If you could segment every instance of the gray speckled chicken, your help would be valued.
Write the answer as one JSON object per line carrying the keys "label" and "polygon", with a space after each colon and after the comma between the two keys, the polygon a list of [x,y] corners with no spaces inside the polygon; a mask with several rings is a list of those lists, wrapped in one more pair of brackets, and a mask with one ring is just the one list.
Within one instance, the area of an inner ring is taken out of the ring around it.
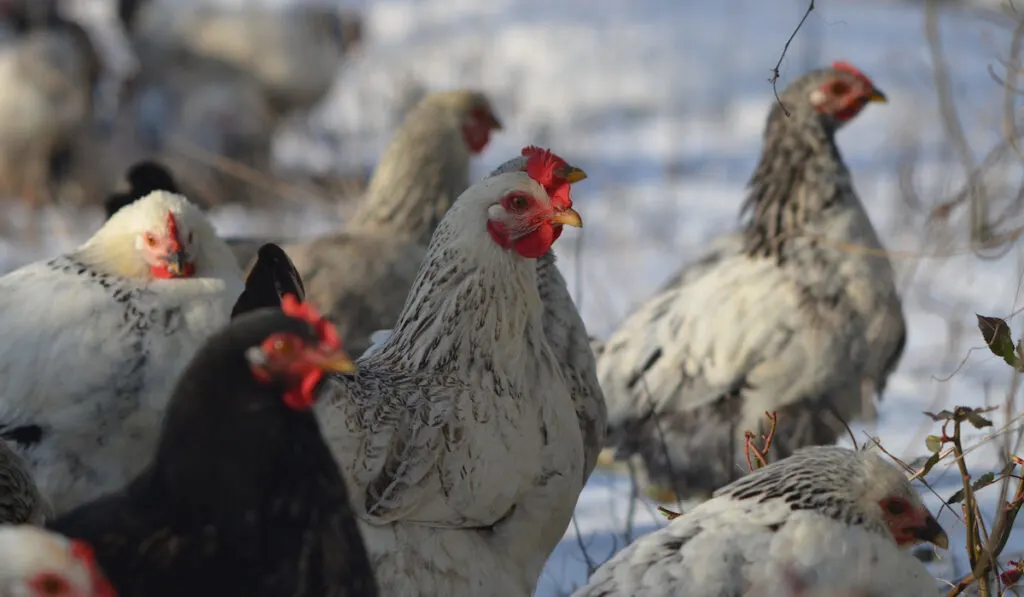
{"label": "gray speckled chicken", "polygon": [[26,524],[41,525],[53,515],[52,507],[48,500],[40,493],[23,459],[0,440],[0,524]]}
{"label": "gray speckled chicken", "polygon": [[706,255],[687,267],[622,322],[598,352],[598,373],[609,407],[609,440],[621,459],[639,455],[656,487],[678,495],[706,494],[743,472],[744,431],[763,426],[765,411],[779,411],[780,427],[773,448],[776,459],[803,445],[832,443],[845,429],[840,420],[874,416],[874,393],[881,394],[903,351],[906,329],[892,266],[858,196],[835,141],[836,131],[855,118],[869,102],[884,101],[884,96],[864,74],[845,62],[813,71],[792,82],[780,96],[790,113],[773,104],[765,127],[764,146],[742,210],[749,215],[742,231],[715,241]]}
{"label": "gray speckled chicken", "polygon": [[640,537],[599,568],[575,597],[781,597],[859,595],[883,595],[891,597],[937,596],[937,582],[908,548],[925,541],[948,549],[948,536],[916,494],[901,470],[872,450],[854,451],[843,448],[814,446],[799,450],[788,458],[759,469],[719,490],[715,497],[670,522],[665,528]]}
{"label": "gray speckled chicken", "polygon": [[303,242],[282,245],[295,264],[305,283],[309,299],[334,321],[354,354],[361,354],[370,344],[370,334],[377,330],[391,328],[395,322],[426,253],[426,248],[436,227],[456,198],[468,187],[469,160],[487,146],[492,131],[501,128],[489,101],[481,92],[455,91],[429,94],[408,114],[383,155],[360,205],[341,231]]}

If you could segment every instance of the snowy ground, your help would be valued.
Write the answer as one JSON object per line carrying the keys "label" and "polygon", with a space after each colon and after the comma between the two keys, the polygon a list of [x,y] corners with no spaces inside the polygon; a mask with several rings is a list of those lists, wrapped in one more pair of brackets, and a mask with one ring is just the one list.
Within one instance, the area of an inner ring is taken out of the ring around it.
{"label": "snowy ground", "polygon": [[[764,117],[772,100],[769,72],[807,4],[802,0],[404,0],[366,3],[369,42],[361,57],[341,73],[332,96],[312,120],[319,139],[284,134],[279,146],[281,161],[317,169],[355,165],[372,166],[395,123],[394,105],[423,87],[480,86],[491,94],[507,127],[475,165],[481,175],[529,143],[547,144],[586,170],[591,178],[573,191],[587,227],[581,236],[569,231],[561,242],[560,261],[591,331],[602,336],[710,238],[733,227],[745,180],[755,163]],[[955,211],[948,227],[926,228],[926,210],[951,195],[965,177],[946,140],[937,112],[920,4],[877,0],[819,2],[783,62],[781,84],[802,70],[838,59],[849,60],[867,73],[891,97],[888,105],[873,105],[838,138],[859,190],[900,271],[910,329],[908,346],[882,407],[876,433],[891,452],[909,460],[924,453],[924,435],[935,427],[919,413],[957,404],[977,405],[1004,400],[1010,376],[982,349],[973,313],[1008,316],[1018,308],[1024,253],[1018,245],[995,259],[981,259],[968,252],[964,210]],[[977,161],[997,142],[1002,116],[1002,91],[986,71],[1007,53],[1011,30],[976,12],[942,16],[941,29],[954,99]],[[582,545],[598,564],[623,542],[630,484],[616,473],[596,472],[576,509],[580,534],[572,527],[547,567],[537,596],[563,595],[587,577]],[[227,211],[217,214],[217,225],[227,233],[266,231],[310,235],[334,225],[322,212],[270,218]],[[91,221],[53,237],[43,250],[0,244],[0,260],[9,266],[68,246],[93,230]],[[1018,157],[998,174],[1008,190],[993,188],[1002,206],[1021,181]],[[636,533],[665,523],[646,502],[636,507]],[[923,206],[915,207],[898,172],[907,163],[917,164],[909,180]],[[947,509],[939,518],[956,542],[963,540],[963,528]],[[938,493],[949,496],[954,476],[936,471]],[[971,461],[981,468],[995,464],[992,451],[978,450]],[[1022,216],[1013,210],[1000,226],[1011,229]],[[935,570],[946,577],[955,573],[948,560]],[[928,505],[937,513],[939,501],[932,496]]]}

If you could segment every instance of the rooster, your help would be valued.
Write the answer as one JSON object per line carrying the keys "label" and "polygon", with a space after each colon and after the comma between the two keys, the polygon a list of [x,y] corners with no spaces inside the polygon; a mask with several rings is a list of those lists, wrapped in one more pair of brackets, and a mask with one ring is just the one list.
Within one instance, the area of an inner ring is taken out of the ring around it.
{"label": "rooster", "polygon": [[609,406],[609,441],[621,458],[640,454],[658,497],[705,495],[735,478],[742,469],[744,433],[763,424],[766,410],[780,413],[773,458],[782,458],[800,446],[833,443],[845,430],[844,420],[874,417],[873,394],[881,394],[903,351],[906,328],[892,267],[853,185],[835,142],[835,132],[855,118],[869,102],[885,101],[885,95],[858,69],[841,61],[830,68],[816,70],[789,84],[768,116],[761,158],[751,180],[744,210],[751,215],[742,232],[715,241],[707,254],[683,270],[625,320],[604,345],[598,357],[598,375]]}
{"label": "rooster", "polygon": [[580,217],[572,208],[566,183],[553,198],[548,192],[560,163],[546,151],[530,157],[525,172],[516,170],[485,179],[464,191],[438,225],[396,327],[377,352],[360,359],[356,377],[333,378],[324,385],[318,411],[324,432],[348,480],[383,595],[471,595],[531,596],[544,563],[565,532],[587,474],[584,447],[569,380],[548,338],[535,261],[547,253],[566,225],[581,226]]}
{"label": "rooster", "polygon": [[86,542],[71,540],[33,526],[24,525],[12,526],[0,526],[0,597],[119,597],[97,565],[92,548]]}
{"label": "rooster", "polygon": [[195,355],[171,396],[153,463],[124,489],[84,505],[50,523],[52,528],[70,537],[87,540],[95,547],[98,561],[122,597],[226,597],[377,597],[376,585],[346,493],[345,484],[311,410],[325,372],[348,373],[355,368],[343,351],[335,329],[311,308],[287,294],[279,308],[263,308],[240,314],[225,329],[215,333]]}
{"label": "rooster", "polygon": [[22,267],[0,279],[0,327],[6,340],[0,347],[0,436],[25,459],[41,491],[51,499],[57,514],[122,485],[145,465],[155,444],[159,423],[170,389],[192,354],[211,333],[225,324],[243,285],[238,265],[205,216],[184,197],[157,191],[117,211],[88,241],[68,254]]}
{"label": "rooster", "polygon": [[899,469],[882,459],[872,450],[854,451],[843,448],[814,446],[798,450],[790,457],[757,470],[718,491],[714,498],[673,520],[668,526],[636,540],[597,570],[586,586],[574,592],[574,597],[793,597],[800,585],[808,583],[838,591],[853,590],[892,597],[918,597],[938,594],[936,581],[908,548],[924,540],[948,549],[948,537]]}
{"label": "rooster", "polygon": [[[482,151],[489,142],[491,131],[502,128],[486,97],[478,92],[458,91],[427,95],[408,115],[383,155],[360,206],[343,230],[305,242],[282,245],[301,274],[313,303],[336,323],[354,354],[361,354],[370,344],[369,336],[373,331],[393,327],[422,261],[433,231],[456,197],[468,187],[469,157]],[[258,241],[249,245],[253,251],[265,241]],[[250,254],[242,256],[244,264],[250,259]]]}

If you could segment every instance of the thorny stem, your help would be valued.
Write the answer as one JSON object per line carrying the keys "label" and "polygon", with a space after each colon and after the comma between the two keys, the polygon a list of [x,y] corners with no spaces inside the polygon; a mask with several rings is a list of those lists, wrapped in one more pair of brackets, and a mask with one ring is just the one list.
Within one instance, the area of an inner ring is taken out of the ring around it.
{"label": "thorny stem", "polygon": [[[754,434],[749,431],[745,432],[745,445],[744,450],[748,467],[751,472],[757,469],[767,465],[766,453],[769,451],[777,428],[777,412],[765,412],[766,417],[769,419],[770,425],[768,434],[763,436],[764,440],[763,447],[759,449],[757,446],[753,445]],[[760,464],[756,468],[751,460],[751,451],[756,459]]]}

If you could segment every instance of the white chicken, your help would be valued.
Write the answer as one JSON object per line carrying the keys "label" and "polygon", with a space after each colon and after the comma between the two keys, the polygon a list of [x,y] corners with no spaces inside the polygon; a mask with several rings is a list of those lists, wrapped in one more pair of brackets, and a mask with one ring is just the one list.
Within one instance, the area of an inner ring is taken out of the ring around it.
{"label": "white chicken", "polygon": [[899,469],[871,450],[855,451],[837,447],[810,447],[797,450],[792,456],[755,471],[716,492],[715,497],[672,521],[668,526],[636,540],[597,570],[586,586],[575,592],[573,597],[794,597],[796,584],[895,597],[918,597],[936,594],[937,581],[906,548],[924,540],[948,549],[948,537]]}
{"label": "white chicken", "polygon": [[70,540],[58,534],[27,525],[9,526],[0,526],[0,597],[116,597],[115,591],[96,564],[91,547],[82,541]]}
{"label": "white chicken", "polygon": [[567,195],[554,200],[540,181],[550,181],[557,162],[543,151],[529,160],[526,170],[500,174],[473,185],[460,196],[437,227],[425,259],[393,332],[374,353],[359,360],[358,374],[325,382],[318,409],[324,433],[352,488],[350,493],[383,595],[413,597],[418,595],[531,596],[545,561],[563,536],[587,474],[583,441],[568,380],[548,340],[535,260],[547,253],[564,225],[582,225]]}
{"label": "white chicken", "polygon": [[85,243],[66,255],[25,266],[0,278],[0,324],[5,340],[0,347],[0,436],[24,458],[41,492],[51,500],[57,514],[108,491],[119,488],[149,462],[159,429],[159,422],[172,385],[202,341],[227,322],[234,302],[243,289],[242,274],[231,252],[199,209],[179,194],[156,192],[119,210]]}

